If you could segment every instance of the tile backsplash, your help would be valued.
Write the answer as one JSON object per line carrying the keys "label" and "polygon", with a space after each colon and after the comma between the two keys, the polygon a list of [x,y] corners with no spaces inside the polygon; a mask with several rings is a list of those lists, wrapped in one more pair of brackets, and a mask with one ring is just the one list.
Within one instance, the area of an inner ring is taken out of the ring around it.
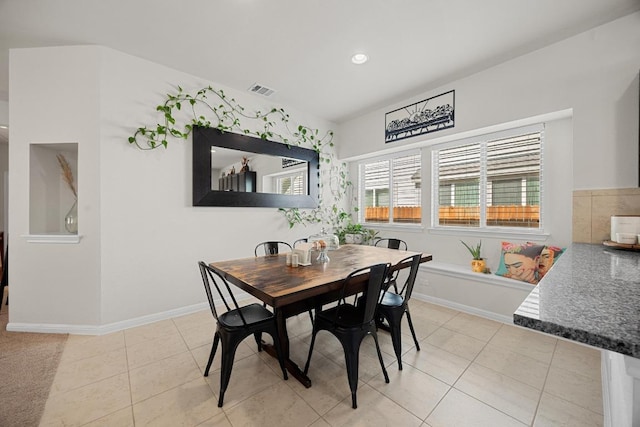
{"label": "tile backsplash", "polygon": [[588,243],[599,243],[610,238],[610,216],[615,215],[640,215],[640,188],[630,188],[626,189],[586,190],[577,190],[573,192],[573,233],[572,238],[573,242]]}

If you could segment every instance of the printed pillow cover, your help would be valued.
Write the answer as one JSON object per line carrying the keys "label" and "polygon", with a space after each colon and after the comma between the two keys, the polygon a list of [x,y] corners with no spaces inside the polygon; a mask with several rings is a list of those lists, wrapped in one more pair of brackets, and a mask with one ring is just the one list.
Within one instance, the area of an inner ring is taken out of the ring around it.
{"label": "printed pillow cover", "polygon": [[540,281],[544,276],[551,268],[554,264],[557,259],[563,254],[566,248],[561,248],[557,246],[550,246],[546,245],[541,253],[538,265],[538,276]]}
{"label": "printed pillow cover", "polygon": [[545,247],[544,245],[539,245],[528,243],[520,243],[502,242],[502,246],[500,262],[496,275],[497,275],[533,284],[537,284],[540,279],[539,274],[539,266],[540,256]]}

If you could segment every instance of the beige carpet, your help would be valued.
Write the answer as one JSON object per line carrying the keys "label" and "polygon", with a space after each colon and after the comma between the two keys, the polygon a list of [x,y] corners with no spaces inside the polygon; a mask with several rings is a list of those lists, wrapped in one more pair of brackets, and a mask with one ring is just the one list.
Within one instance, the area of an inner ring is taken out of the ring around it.
{"label": "beige carpet", "polygon": [[[8,310],[10,306],[4,305],[4,299],[0,308],[0,426],[7,427],[21,427],[38,426],[67,338],[67,334],[48,334],[7,332],[6,327],[8,320]],[[5,289],[5,301],[9,290]]]}

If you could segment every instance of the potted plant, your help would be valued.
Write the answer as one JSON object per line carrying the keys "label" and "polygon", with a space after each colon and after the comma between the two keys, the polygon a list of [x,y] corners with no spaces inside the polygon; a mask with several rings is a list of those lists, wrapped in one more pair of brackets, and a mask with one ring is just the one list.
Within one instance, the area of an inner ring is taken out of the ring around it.
{"label": "potted plant", "polygon": [[371,229],[365,228],[362,224],[358,224],[348,223],[347,225],[337,231],[337,235],[341,244],[347,243],[348,244],[369,244],[377,234],[377,231]]}
{"label": "potted plant", "polygon": [[486,266],[486,261],[482,258],[481,253],[481,241],[475,246],[471,246],[461,240],[461,243],[468,249],[472,256],[471,267],[472,265],[472,271],[481,273],[485,272]]}

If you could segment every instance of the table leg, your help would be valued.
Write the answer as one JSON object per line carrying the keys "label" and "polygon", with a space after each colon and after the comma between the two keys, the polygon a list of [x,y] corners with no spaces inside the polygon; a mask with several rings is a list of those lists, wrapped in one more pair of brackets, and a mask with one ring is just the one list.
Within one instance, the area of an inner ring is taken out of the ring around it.
{"label": "table leg", "polygon": [[[307,388],[311,388],[311,381],[298,366],[297,364],[290,359],[289,342],[286,326],[286,317],[282,309],[274,309],[275,313],[278,333],[284,359],[285,367],[290,374]],[[263,348],[267,353],[276,358],[277,358],[277,353],[273,345],[265,343],[263,343]]]}

